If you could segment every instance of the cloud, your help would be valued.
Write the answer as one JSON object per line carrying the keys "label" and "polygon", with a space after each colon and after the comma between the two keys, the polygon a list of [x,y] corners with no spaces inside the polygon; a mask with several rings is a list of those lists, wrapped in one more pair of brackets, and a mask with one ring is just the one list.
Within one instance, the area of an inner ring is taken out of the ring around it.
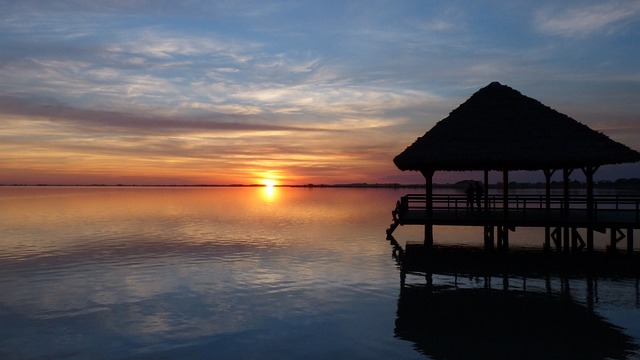
{"label": "cloud", "polygon": [[53,123],[71,126],[86,132],[112,132],[144,134],[170,134],[174,135],[197,132],[214,131],[331,131],[319,127],[287,126],[256,123],[251,117],[231,114],[211,114],[207,116],[198,116],[176,115],[172,116],[144,115],[114,111],[95,110],[76,108],[63,105],[47,105],[27,100],[6,96],[0,96],[0,113],[6,115],[19,115],[29,118],[45,118]]}
{"label": "cloud", "polygon": [[563,36],[568,37],[584,37],[592,34],[613,32],[621,26],[636,21],[640,15],[640,2],[636,1],[609,1],[590,5],[583,5],[563,8],[559,10],[557,6],[547,8],[537,12],[534,18],[534,25],[538,31],[546,34]]}

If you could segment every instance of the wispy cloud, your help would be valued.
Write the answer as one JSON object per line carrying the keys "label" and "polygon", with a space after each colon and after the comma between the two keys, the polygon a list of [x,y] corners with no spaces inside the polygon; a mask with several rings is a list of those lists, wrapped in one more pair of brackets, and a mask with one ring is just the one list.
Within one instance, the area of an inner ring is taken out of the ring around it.
{"label": "wispy cloud", "polygon": [[0,96],[0,112],[6,115],[18,115],[24,118],[46,119],[52,123],[72,126],[79,131],[96,133],[100,132],[119,133],[153,134],[160,135],[169,133],[173,135],[186,134],[195,132],[218,131],[330,131],[319,127],[310,126],[306,127],[263,124],[253,122],[251,117],[228,114],[212,114],[208,116],[166,115],[144,115],[114,111],[95,110],[76,108],[63,105],[46,105],[12,97]]}
{"label": "wispy cloud", "polygon": [[584,37],[591,34],[600,33],[608,33],[618,30],[623,26],[632,22],[638,21],[640,13],[640,2],[633,0],[631,1],[609,1],[588,5],[558,5],[546,8],[537,12],[534,19],[534,25],[538,31],[548,34],[570,37]]}

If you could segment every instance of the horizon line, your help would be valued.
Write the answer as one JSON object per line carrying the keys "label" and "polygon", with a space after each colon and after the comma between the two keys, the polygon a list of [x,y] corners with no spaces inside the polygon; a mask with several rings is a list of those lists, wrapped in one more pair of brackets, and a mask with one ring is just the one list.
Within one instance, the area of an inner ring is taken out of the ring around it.
{"label": "horizon line", "polygon": [[[0,183],[0,187],[99,187],[271,187],[269,186],[278,187],[425,187],[425,183],[336,183],[326,184],[322,183],[318,184],[311,183],[305,184],[278,184],[270,185],[257,183],[251,184],[231,183],[233,184],[125,184],[121,183],[115,184],[98,183],[84,184],[67,184],[45,183],[32,184],[22,183],[4,184]],[[640,178],[635,177],[633,178],[620,178],[613,180],[602,180],[594,182],[594,184],[615,184],[616,182],[633,181],[640,181]],[[471,181],[476,182],[477,180],[466,179],[452,183],[433,183],[433,186],[437,186],[444,187],[465,184]],[[544,184],[544,182],[536,182],[510,181],[509,184],[528,185],[535,185]],[[569,183],[578,184],[586,184],[578,180],[573,180]],[[502,184],[501,180],[489,185],[490,186],[498,184]],[[552,184],[562,183],[562,181],[551,181]]]}

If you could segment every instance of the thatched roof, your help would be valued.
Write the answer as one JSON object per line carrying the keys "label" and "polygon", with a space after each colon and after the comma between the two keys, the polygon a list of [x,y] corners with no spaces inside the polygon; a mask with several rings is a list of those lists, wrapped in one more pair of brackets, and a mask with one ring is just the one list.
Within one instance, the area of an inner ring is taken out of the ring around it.
{"label": "thatched roof", "polygon": [[476,93],[416,141],[393,160],[398,168],[403,170],[528,170],[574,168],[640,161],[639,153],[578,122],[507,86],[493,82]]}

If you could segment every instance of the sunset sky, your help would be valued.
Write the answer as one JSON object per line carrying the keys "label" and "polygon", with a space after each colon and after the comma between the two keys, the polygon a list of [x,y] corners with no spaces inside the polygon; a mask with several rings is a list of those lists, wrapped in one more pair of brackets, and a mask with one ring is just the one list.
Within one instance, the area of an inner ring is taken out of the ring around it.
{"label": "sunset sky", "polygon": [[[640,151],[640,1],[196,1],[168,1],[0,0],[0,184],[28,183],[87,184],[198,184],[261,183],[268,178],[282,184],[370,182],[422,183],[421,174],[397,170],[391,159],[474,93],[494,80],[503,83],[633,148]],[[601,169],[595,178],[640,177],[640,164]],[[436,175],[436,181],[445,182],[465,174],[449,173]]]}

